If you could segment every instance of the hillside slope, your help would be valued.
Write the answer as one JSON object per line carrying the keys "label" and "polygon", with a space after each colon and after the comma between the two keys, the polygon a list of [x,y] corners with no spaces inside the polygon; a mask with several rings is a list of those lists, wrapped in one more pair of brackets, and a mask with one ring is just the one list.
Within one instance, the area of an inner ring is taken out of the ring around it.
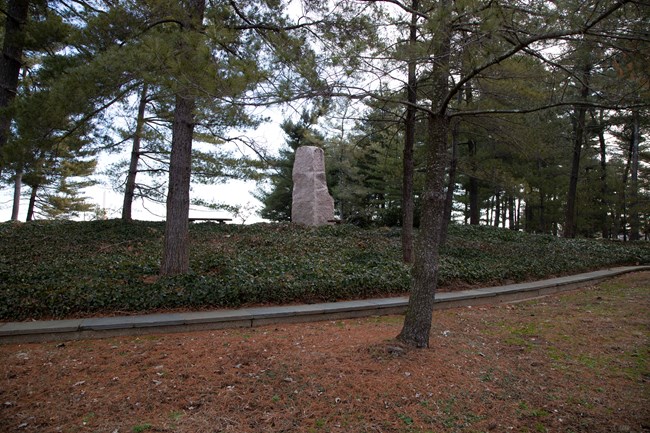
{"label": "hillside slope", "polygon": [[[87,222],[42,221],[23,224],[0,223],[0,320],[55,318],[180,308],[200,309],[265,303],[316,302],[404,294],[409,288],[409,267],[401,263],[399,229],[361,229],[351,226],[308,228],[288,224],[224,225],[205,223],[191,225],[191,274],[172,278],[159,278],[158,273],[164,226],[161,222],[125,222],[111,220]],[[646,243],[623,243],[581,239],[569,240],[487,227],[451,226],[448,244],[442,253],[440,273],[441,291],[462,287],[521,281],[618,265],[650,263],[650,245]]]}

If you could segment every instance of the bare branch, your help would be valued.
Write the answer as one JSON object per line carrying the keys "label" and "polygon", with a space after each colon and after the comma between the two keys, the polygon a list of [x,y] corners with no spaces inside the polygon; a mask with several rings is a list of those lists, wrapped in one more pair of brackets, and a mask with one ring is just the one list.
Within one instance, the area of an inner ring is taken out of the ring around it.
{"label": "bare branch", "polygon": [[507,114],[525,114],[542,111],[548,109],[569,106],[580,106],[592,108],[598,108],[616,110],[631,110],[636,109],[649,108],[650,104],[646,104],[642,103],[638,104],[623,104],[625,105],[608,104],[593,102],[583,101],[565,101],[543,105],[536,107],[524,109],[506,109],[502,110],[498,109],[482,110],[476,110],[460,111],[448,114],[449,117],[473,116],[478,115]]}
{"label": "bare branch", "polygon": [[305,23],[286,26],[278,26],[266,23],[255,23],[250,20],[238,6],[236,1],[232,0],[228,0],[231,6],[239,18],[241,18],[247,25],[234,26],[228,28],[235,30],[264,30],[277,32],[295,30],[312,26],[323,22],[321,21],[312,21]]}

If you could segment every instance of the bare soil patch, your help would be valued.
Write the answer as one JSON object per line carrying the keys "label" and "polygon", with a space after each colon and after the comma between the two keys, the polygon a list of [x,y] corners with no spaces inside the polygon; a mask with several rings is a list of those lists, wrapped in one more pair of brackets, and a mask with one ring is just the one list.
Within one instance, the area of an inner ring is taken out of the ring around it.
{"label": "bare soil patch", "polygon": [[409,350],[391,340],[401,329],[402,317],[395,316],[247,329],[67,342],[0,346],[0,432],[15,432],[365,432],[650,432],[649,386],[650,376],[650,271],[625,276],[575,292],[516,304],[435,311],[430,350]]}

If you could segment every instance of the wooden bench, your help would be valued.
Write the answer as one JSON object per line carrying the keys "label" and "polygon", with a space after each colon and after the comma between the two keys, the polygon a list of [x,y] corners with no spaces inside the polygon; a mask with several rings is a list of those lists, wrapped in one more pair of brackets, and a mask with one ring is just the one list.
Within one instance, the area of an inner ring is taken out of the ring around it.
{"label": "wooden bench", "polygon": [[189,222],[202,221],[215,221],[219,223],[220,224],[224,224],[228,221],[232,221],[232,218],[203,218],[200,217],[196,218],[189,218]]}

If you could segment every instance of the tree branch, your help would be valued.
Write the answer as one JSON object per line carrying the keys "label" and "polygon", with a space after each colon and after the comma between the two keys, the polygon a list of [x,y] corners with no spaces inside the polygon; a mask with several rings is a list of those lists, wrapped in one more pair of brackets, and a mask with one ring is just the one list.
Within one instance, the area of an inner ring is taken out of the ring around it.
{"label": "tree branch", "polygon": [[234,26],[228,28],[235,30],[265,30],[277,32],[284,31],[294,30],[312,26],[323,22],[322,20],[318,21],[311,21],[306,23],[290,25],[291,26],[277,26],[265,23],[254,23],[248,18],[238,6],[236,1],[232,0],[229,0],[229,3],[239,18],[243,20],[247,25]]}
{"label": "tree branch", "polygon": [[455,94],[463,88],[465,84],[482,72],[487,69],[511,57],[525,49],[534,43],[548,40],[559,39],[563,37],[580,34],[585,34],[592,28],[626,4],[631,0],[622,0],[616,2],[589,23],[578,29],[563,31],[552,32],[533,36],[520,42],[507,51],[478,67],[474,69],[456,83],[450,90],[440,106],[438,114],[443,115],[446,111],[448,106]]}
{"label": "tree branch", "polygon": [[549,104],[545,104],[541,106],[524,109],[506,109],[502,110],[498,109],[482,110],[476,110],[460,111],[453,113],[447,115],[451,118],[465,116],[503,114],[525,114],[566,106],[580,106],[584,107],[617,110],[648,108],[650,104],[646,104],[642,103],[638,104],[629,104],[623,105],[596,103],[597,102],[588,102],[583,100],[581,101],[566,101]]}

